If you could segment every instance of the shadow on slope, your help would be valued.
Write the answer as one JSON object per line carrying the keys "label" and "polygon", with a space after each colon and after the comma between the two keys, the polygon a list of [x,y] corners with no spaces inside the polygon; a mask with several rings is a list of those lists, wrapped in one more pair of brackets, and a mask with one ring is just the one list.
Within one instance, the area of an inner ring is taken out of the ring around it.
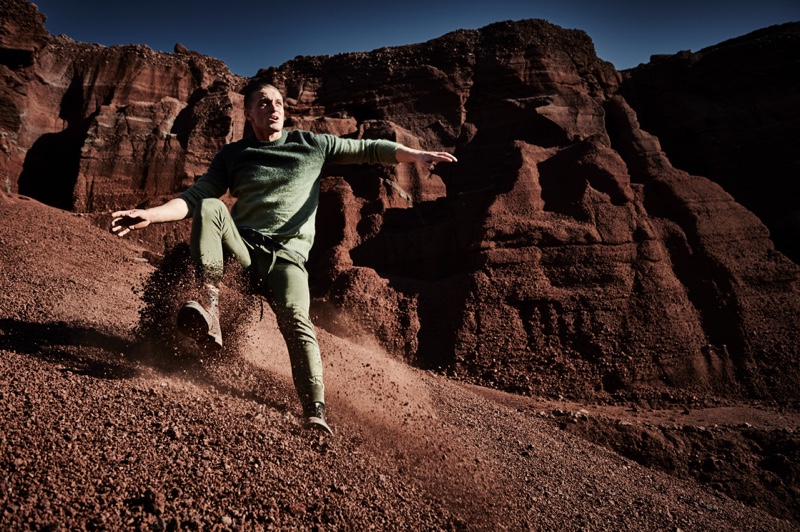
{"label": "shadow on slope", "polygon": [[[131,351],[132,345],[128,340],[83,326],[64,322],[32,323],[11,319],[0,319],[0,350],[12,351],[36,357],[49,362],[61,365],[64,370],[97,378],[110,379],[124,379],[133,377],[137,371],[124,359],[123,354]],[[90,353],[101,352],[104,357],[95,357]],[[112,360],[113,353],[119,354],[120,359]]]}

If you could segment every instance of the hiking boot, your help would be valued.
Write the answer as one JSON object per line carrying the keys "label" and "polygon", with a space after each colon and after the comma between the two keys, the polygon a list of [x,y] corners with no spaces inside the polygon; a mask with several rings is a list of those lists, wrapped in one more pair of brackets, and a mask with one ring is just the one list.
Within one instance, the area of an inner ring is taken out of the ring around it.
{"label": "hiking boot", "polygon": [[194,339],[198,344],[205,348],[212,350],[219,350],[223,347],[221,330],[219,321],[218,312],[212,312],[206,311],[200,303],[196,301],[188,301],[181,306],[177,314],[177,329],[184,335]]}
{"label": "hiking boot", "polygon": [[325,420],[325,405],[320,402],[314,402],[304,407],[305,427],[308,429],[325,432],[331,435],[334,433]]}

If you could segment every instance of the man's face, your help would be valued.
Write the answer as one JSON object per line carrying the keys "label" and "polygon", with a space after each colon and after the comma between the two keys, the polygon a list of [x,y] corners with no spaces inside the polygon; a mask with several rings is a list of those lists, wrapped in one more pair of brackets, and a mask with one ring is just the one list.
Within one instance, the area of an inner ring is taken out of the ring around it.
{"label": "man's face", "polygon": [[258,93],[254,95],[251,104],[245,111],[246,118],[251,121],[251,124],[256,135],[259,140],[277,140],[280,136],[283,128],[285,116],[284,113],[284,103],[281,94],[276,90],[270,87],[265,87]]}

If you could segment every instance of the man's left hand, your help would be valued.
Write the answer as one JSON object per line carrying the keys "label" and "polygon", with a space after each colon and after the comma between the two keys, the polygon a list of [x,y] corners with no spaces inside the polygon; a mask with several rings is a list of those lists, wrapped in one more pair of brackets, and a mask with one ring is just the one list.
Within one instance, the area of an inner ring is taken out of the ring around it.
{"label": "man's left hand", "polygon": [[457,162],[456,157],[449,153],[445,152],[423,151],[401,146],[397,150],[395,155],[399,163],[416,163],[432,171],[434,170],[437,163],[444,162]]}

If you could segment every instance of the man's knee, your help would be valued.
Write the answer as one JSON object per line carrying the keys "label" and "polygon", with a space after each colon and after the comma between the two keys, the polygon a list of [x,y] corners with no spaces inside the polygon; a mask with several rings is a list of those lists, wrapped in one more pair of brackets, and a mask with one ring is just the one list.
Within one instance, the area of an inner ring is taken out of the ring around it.
{"label": "man's knee", "polygon": [[227,212],[227,207],[219,198],[206,198],[199,201],[194,214],[205,219],[210,219],[218,215],[222,212]]}

